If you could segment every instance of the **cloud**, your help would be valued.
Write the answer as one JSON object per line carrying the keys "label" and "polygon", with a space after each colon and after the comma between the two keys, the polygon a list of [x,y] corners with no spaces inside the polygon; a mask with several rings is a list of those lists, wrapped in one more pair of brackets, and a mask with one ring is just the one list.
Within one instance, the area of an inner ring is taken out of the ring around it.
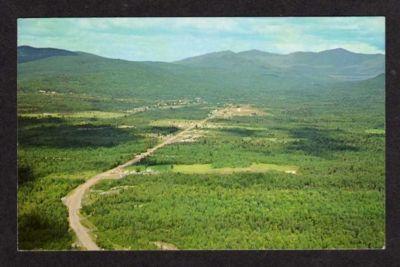
{"label": "cloud", "polygon": [[251,49],[258,49],[271,52],[282,53],[288,53],[296,51],[318,51],[340,47],[356,52],[367,53],[384,53],[385,49],[384,36],[385,22],[384,17],[351,17],[253,18],[237,18],[70,18],[18,19],[18,44],[42,47],[54,47],[72,50],[80,50],[105,56],[133,60],[149,60],[170,61],[214,51],[225,50],[241,51]]}

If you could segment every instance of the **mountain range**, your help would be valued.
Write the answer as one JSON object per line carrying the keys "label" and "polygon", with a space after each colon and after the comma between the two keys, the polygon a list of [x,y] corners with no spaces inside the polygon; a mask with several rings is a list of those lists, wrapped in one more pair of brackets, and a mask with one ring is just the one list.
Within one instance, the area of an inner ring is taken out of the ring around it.
{"label": "mountain range", "polygon": [[385,56],[381,54],[364,54],[356,53],[340,48],[318,52],[296,52],[288,54],[277,54],[256,50],[250,50],[241,52],[223,51],[206,54],[171,62],[131,61],[107,58],[83,52],[78,52],[52,48],[36,48],[28,46],[18,46],[18,86],[19,90],[29,91],[48,90],[60,92],[112,95],[118,97],[132,96],[145,98],[150,97],[169,98],[198,96],[203,95],[216,97],[222,95],[240,96],[248,93],[293,90],[305,90],[310,87],[325,86],[334,83],[367,80],[375,77],[385,72]]}
{"label": "mountain range", "polygon": [[302,75],[308,77],[317,76],[341,80],[358,80],[367,79],[378,75],[384,72],[385,59],[383,54],[366,54],[354,53],[339,47],[338,49],[327,50],[320,52],[296,52],[285,55],[279,54],[275,54],[258,50],[252,50],[235,53],[231,51],[225,51],[207,54],[178,61],[176,63],[187,65],[196,66],[224,68],[233,68],[239,66],[244,66],[248,67],[255,66],[263,68],[267,71],[284,74],[287,73]]}
{"label": "mountain range", "polygon": [[[341,80],[358,80],[367,79],[378,75],[384,72],[385,62],[384,54],[368,54],[354,53],[340,48],[316,52],[296,52],[284,55],[271,53],[258,50],[250,50],[236,53],[231,51],[224,51],[211,53],[188,58],[174,62],[172,63],[190,66],[227,69],[248,67],[264,69],[268,73],[274,73],[278,74],[293,73],[306,76],[322,75],[326,78],[331,78]],[[22,63],[50,57],[61,56],[76,56],[80,53],[54,48],[36,48],[28,46],[20,46],[18,49],[18,62]]]}

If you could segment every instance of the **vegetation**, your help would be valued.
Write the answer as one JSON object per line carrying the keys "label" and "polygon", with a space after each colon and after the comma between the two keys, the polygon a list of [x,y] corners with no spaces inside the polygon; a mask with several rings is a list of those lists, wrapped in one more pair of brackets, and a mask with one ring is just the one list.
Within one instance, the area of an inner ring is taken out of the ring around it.
{"label": "vegetation", "polygon": [[253,172],[253,173],[273,171],[281,171],[294,174],[297,172],[297,168],[293,166],[284,166],[273,164],[252,164],[247,167],[239,167],[233,168],[229,167],[221,168],[213,168],[211,164],[205,164],[173,165],[150,165],[152,166],[135,165],[126,169],[132,169],[138,172],[171,172],[187,174],[206,174],[210,173],[227,174],[239,172]]}
{"label": "vegetation", "polygon": [[88,124],[81,118],[75,118],[61,119],[57,117],[34,118],[30,117],[19,117],[18,138],[18,181],[19,185],[18,194],[18,215],[19,249],[70,249],[73,242],[73,236],[68,230],[67,211],[61,200],[74,188],[88,178],[103,170],[108,169],[130,159],[136,154],[154,145],[158,141],[153,138],[140,135],[133,128],[121,129],[108,125],[103,125],[101,120],[97,119]]}
{"label": "vegetation", "polygon": [[[371,134],[365,130],[376,124],[376,117],[366,115],[360,123],[351,117],[364,116],[360,110],[346,117],[312,111],[316,108],[311,105],[307,107],[311,115],[297,119],[296,108],[286,106],[287,110],[280,112],[270,110],[271,115],[214,119],[220,128],[206,128],[207,134],[194,143],[179,143],[162,148],[139,164],[127,168],[139,171],[150,169],[159,173],[152,175],[135,175],[120,181],[108,181],[96,186],[86,201],[83,212],[97,228],[98,244],[108,249],[120,247],[127,249],[157,249],[153,242],[160,241],[170,243],[181,249],[254,249],[263,248],[284,249],[333,248],[381,248],[384,244],[384,135]],[[268,166],[272,163],[275,169],[285,170],[287,165],[298,166],[297,175],[273,171],[250,174],[242,171],[251,166]],[[114,187],[124,188],[114,194],[100,194]],[[339,108],[352,108],[343,103]]]}
{"label": "vegetation", "polygon": [[[216,175],[190,175],[165,173],[159,175],[135,176],[116,182],[104,182],[95,189],[108,191],[111,187],[129,185],[117,194],[102,194],[92,192],[87,200],[83,210],[96,227],[97,241],[100,246],[109,249],[115,249],[119,246],[128,249],[156,249],[154,242],[159,241],[171,243],[181,249],[288,249],[333,248],[382,248],[384,238],[384,227],[383,190],[381,185],[374,183],[362,184],[356,179],[341,179],[337,177],[306,176],[294,177],[280,173]],[[377,191],[376,186],[382,188]]]}
{"label": "vegetation", "polygon": [[[229,69],[230,64],[237,56],[212,67],[202,59],[200,66],[196,61],[171,63],[149,62],[131,62],[107,59],[79,52],[73,55],[33,56],[18,65],[18,226],[19,249],[73,249],[74,236],[68,229],[67,210],[61,201],[71,190],[95,174],[119,165],[160,142],[163,138],[207,117],[211,111],[229,105],[236,107],[249,105],[259,112],[250,112],[244,116],[218,116],[191,131],[193,140],[171,144],[160,149],[136,165],[126,167],[130,171],[138,171],[124,179],[99,183],[86,195],[82,210],[86,225],[93,227],[99,246],[109,249],[155,249],[158,241],[174,244],[180,249],[252,249],[275,248],[293,249],[346,248],[381,248],[384,244],[385,133],[384,114],[384,75],[361,81],[339,81],[330,79],[313,79],[309,76],[289,73],[285,76],[264,75],[260,66]],[[142,174],[147,170],[154,170],[158,173]]]}
{"label": "vegetation", "polygon": [[81,183],[82,179],[56,178],[37,178],[33,181],[24,181],[24,184],[19,186],[18,191],[18,248],[25,250],[44,250],[57,250],[70,249],[74,238],[73,234],[69,230],[67,218],[67,211],[61,200],[66,194]]}

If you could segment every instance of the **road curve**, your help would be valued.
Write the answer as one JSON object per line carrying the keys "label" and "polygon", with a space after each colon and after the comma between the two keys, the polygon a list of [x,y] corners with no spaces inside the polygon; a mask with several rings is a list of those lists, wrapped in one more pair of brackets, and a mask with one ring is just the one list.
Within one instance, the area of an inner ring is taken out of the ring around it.
{"label": "road curve", "polygon": [[63,199],[63,203],[67,206],[69,224],[71,228],[75,233],[77,238],[77,241],[82,248],[88,250],[102,250],[95,242],[89,234],[90,230],[81,224],[80,217],[80,211],[82,204],[82,200],[88,189],[102,180],[107,179],[119,179],[124,177],[130,173],[124,171],[123,168],[139,162],[146,157],[150,155],[163,146],[176,142],[189,131],[197,127],[202,125],[214,117],[215,111],[212,114],[205,119],[195,124],[190,126],[173,136],[165,140],[161,143],[147,150],[147,151],[137,155],[131,160],[114,168],[99,174],[89,179],[84,183],[75,188],[72,192]]}

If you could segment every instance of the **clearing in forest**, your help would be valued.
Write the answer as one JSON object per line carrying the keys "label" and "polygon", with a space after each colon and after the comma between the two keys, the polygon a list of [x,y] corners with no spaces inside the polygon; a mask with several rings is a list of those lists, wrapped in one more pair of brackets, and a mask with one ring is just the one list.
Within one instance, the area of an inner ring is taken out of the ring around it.
{"label": "clearing in forest", "polygon": [[233,167],[213,168],[211,164],[187,164],[159,165],[143,166],[145,165],[130,166],[125,169],[129,170],[133,170],[139,173],[146,173],[171,172],[187,174],[228,174],[240,172],[262,173],[270,171],[279,171],[292,174],[297,174],[298,167],[294,166],[284,165],[269,164],[263,163],[254,163],[247,167]]}

